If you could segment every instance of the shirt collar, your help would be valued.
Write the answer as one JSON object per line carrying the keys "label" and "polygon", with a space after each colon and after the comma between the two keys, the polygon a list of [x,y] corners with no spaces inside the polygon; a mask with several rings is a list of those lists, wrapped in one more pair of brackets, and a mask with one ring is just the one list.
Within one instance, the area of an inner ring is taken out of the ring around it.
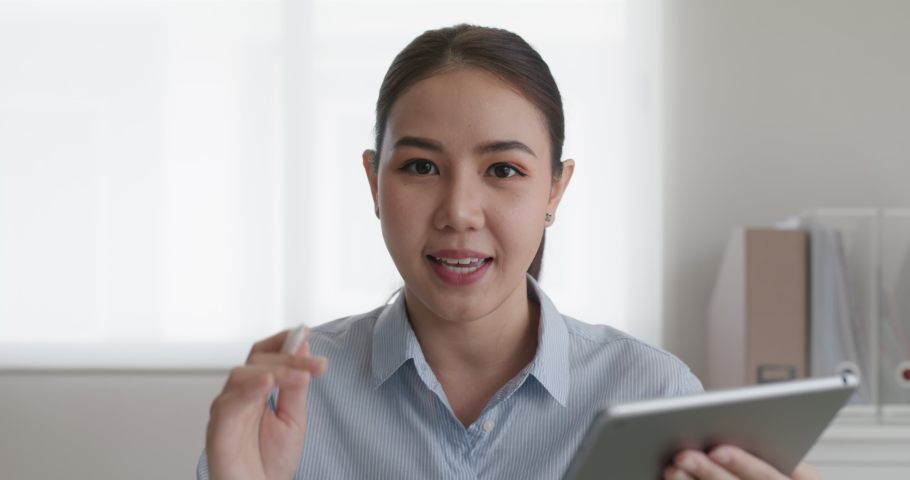
{"label": "shirt collar", "polygon": [[569,334],[565,320],[553,303],[540,287],[538,283],[532,276],[528,274],[528,294],[530,298],[539,300],[541,316],[540,321],[538,343],[538,349],[529,371],[560,405],[566,407],[569,390]]}
{"label": "shirt collar", "polygon": [[[539,343],[537,352],[527,372],[535,378],[555,400],[566,407],[569,388],[569,368],[568,345],[569,335],[564,319],[533,277],[527,274],[527,285],[529,298],[540,303]],[[413,358],[418,368],[426,363],[418,341],[408,321],[403,290],[393,302],[384,309],[378,318],[375,326],[372,347],[372,372],[374,387],[380,386],[408,360]]]}
{"label": "shirt collar", "polygon": [[379,316],[375,324],[372,345],[372,372],[374,388],[378,387],[383,383],[408,360],[418,357],[423,358],[416,336],[411,327],[407,317],[404,292],[402,288],[395,300],[385,308]]}

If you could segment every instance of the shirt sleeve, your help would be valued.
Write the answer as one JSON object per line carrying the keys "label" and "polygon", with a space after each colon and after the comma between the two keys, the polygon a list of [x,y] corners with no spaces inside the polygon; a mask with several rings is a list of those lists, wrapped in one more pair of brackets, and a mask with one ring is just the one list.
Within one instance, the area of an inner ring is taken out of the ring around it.
{"label": "shirt sleeve", "polygon": [[206,450],[205,452],[204,448],[197,464],[196,474],[197,476],[197,480],[209,480]]}
{"label": "shirt sleeve", "polygon": [[698,378],[687,368],[680,378],[679,385],[677,389],[676,395],[680,396],[699,393],[703,393],[704,389],[702,384]]}

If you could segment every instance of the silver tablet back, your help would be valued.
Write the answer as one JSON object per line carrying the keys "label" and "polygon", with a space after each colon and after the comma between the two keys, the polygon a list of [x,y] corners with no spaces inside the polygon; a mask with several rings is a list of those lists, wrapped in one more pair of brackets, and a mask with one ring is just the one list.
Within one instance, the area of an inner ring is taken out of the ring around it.
{"label": "silver tablet back", "polygon": [[736,445],[765,460],[782,472],[789,474],[805,455],[860,383],[855,376],[848,374],[842,377],[799,380],[711,392],[689,396],[651,400],[605,407],[595,419],[566,473],[564,480],[590,480],[659,479],[675,453],[683,449],[707,450],[721,443]]}

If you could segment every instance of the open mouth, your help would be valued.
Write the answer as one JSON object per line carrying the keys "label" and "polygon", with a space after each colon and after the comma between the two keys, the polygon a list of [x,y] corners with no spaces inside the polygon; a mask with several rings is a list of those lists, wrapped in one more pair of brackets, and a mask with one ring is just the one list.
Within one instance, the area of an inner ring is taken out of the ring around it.
{"label": "open mouth", "polygon": [[427,258],[442,266],[449,271],[458,274],[468,274],[474,272],[485,264],[493,261],[493,257],[482,258],[444,258],[427,255]]}

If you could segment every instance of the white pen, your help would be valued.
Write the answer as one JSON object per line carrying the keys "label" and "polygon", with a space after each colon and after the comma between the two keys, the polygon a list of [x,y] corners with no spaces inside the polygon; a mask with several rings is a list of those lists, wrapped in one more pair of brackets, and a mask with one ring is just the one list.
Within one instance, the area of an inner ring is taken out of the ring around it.
{"label": "white pen", "polygon": [[281,349],[280,353],[294,355],[303,341],[306,333],[307,327],[302,323],[297,327],[289,332]]}

